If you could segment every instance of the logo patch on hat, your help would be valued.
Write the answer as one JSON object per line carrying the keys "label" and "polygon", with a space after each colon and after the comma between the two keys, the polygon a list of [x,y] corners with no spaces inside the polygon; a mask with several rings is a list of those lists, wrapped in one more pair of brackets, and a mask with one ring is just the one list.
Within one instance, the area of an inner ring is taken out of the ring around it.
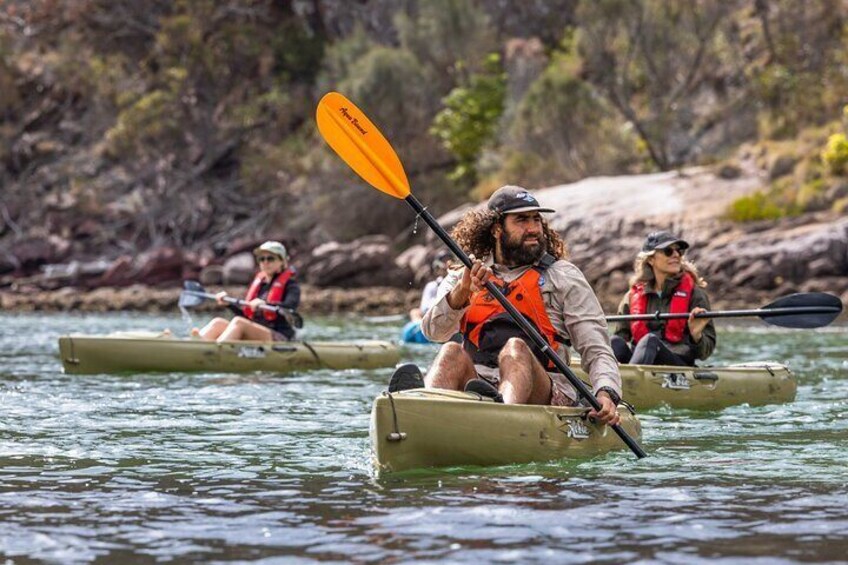
{"label": "logo patch on hat", "polygon": [[517,199],[521,199],[531,203],[535,202],[535,198],[532,195],[525,191],[520,191],[522,192],[518,192],[515,196]]}

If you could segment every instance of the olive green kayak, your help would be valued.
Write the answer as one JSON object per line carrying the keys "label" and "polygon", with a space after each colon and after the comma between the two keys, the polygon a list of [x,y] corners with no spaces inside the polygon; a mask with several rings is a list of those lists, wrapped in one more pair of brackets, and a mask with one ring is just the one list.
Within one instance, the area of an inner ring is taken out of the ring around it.
{"label": "olive green kayak", "polygon": [[108,335],[67,335],[59,338],[60,354],[65,373],[80,374],[133,372],[250,372],[255,371],[278,372],[319,369],[368,369],[392,366],[399,361],[400,353],[397,345],[384,341],[318,342],[268,342],[246,341],[219,343],[193,339],[177,338],[168,334],[148,332],[122,332]]}
{"label": "olive green kayak", "polygon": [[[394,472],[417,468],[474,465],[501,465],[572,458],[586,458],[627,447],[610,427],[593,423],[585,419],[586,409],[527,405],[504,405],[474,394],[436,389],[414,389],[397,393],[383,393],[375,399],[371,413],[370,435],[375,464],[381,472]],[[626,408],[621,406],[622,426],[637,442],[641,437],[641,427],[637,418]]]}
{"label": "olive green kayak", "polygon": [[[705,410],[714,410],[739,404],[763,405],[790,402],[795,399],[797,387],[795,376],[785,365],[772,362],[759,362],[717,367],[696,367],[629,365],[619,365],[624,399],[638,410],[645,410],[664,405],[674,408]],[[588,376],[581,370],[579,360],[572,360],[571,367],[577,375],[588,382]]]}

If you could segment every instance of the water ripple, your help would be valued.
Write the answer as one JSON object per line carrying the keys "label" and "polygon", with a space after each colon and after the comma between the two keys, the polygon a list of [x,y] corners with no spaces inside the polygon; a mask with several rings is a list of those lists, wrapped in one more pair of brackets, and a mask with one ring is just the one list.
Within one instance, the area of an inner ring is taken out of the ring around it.
{"label": "water ripple", "polygon": [[[772,359],[790,364],[799,379],[798,398],[793,404],[757,407],[741,405],[713,413],[660,409],[641,415],[648,459],[637,461],[624,451],[593,459],[487,468],[442,469],[376,477],[371,468],[367,433],[371,401],[384,388],[387,371],[323,371],[286,375],[63,375],[55,338],[70,331],[101,333],[129,328],[183,331],[178,316],[137,316],[5,315],[0,326],[0,469],[0,552],[5,558],[60,563],[141,561],[392,562],[708,562],[781,563],[844,560],[848,541],[848,344],[846,327],[800,333],[752,326],[722,328],[720,353],[712,363]],[[311,323],[310,339],[395,338],[397,327],[340,318]],[[426,366],[435,352],[432,347],[411,347],[404,356]]]}

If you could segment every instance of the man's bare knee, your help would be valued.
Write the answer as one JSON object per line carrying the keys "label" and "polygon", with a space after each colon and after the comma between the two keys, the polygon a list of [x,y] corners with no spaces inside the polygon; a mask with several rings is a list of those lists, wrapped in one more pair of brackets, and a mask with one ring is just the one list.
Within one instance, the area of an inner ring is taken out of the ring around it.
{"label": "man's bare knee", "polygon": [[455,359],[467,355],[461,344],[454,342],[448,342],[443,344],[439,352],[439,356],[447,359]]}
{"label": "man's bare knee", "polygon": [[499,354],[499,363],[506,359],[512,359],[524,361],[529,360],[533,355],[533,354],[529,346],[523,339],[514,337],[509,339],[502,348]]}
{"label": "man's bare knee", "polygon": [[443,388],[455,390],[462,389],[466,381],[475,375],[473,363],[461,345],[450,341],[442,346],[430,370],[425,377],[425,385],[432,388]]}

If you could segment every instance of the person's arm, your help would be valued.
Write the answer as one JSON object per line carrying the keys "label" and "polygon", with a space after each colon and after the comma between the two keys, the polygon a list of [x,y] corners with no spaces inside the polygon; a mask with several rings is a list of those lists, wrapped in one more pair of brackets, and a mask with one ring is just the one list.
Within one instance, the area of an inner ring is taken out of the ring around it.
{"label": "person's arm", "polygon": [[473,293],[482,288],[492,275],[492,269],[472,257],[474,262],[471,269],[464,268],[450,271],[440,286],[437,301],[425,314],[421,323],[422,332],[431,342],[445,342],[451,339],[460,329],[460,323],[463,315],[470,304],[470,299]]}
{"label": "person's arm", "polygon": [[447,342],[459,330],[461,319],[467,307],[456,309],[452,308],[448,300],[449,296],[461,279],[463,269],[453,269],[449,271],[439,286],[435,303],[425,312],[421,322],[421,331],[428,340],[439,343]]}
{"label": "person's arm", "polygon": [[[626,343],[630,343],[632,340],[632,336],[630,322],[626,321],[616,322],[616,328],[614,334],[622,338]],[[628,290],[625,294],[620,303],[617,310],[617,315],[630,315],[630,291]]]}
{"label": "person's arm", "polygon": [[280,304],[284,309],[295,310],[299,307],[301,296],[301,288],[296,278],[291,278],[287,283],[285,293],[282,301]]}
{"label": "person's arm", "polygon": [[[702,329],[699,336],[694,335],[691,331],[691,326],[687,326],[692,340],[695,345],[695,354],[697,359],[701,360],[705,360],[714,352],[717,341],[717,337],[714,322],[711,318],[708,323]],[[690,305],[691,309],[700,308],[706,310],[710,309],[709,299],[705,291],[700,288],[696,288],[693,293],[693,297]]]}
{"label": "person's arm", "polygon": [[434,303],[438,295],[439,282],[433,280],[428,282],[423,290],[419,305],[419,308],[422,313],[426,312]]}
{"label": "person's arm", "polygon": [[566,281],[562,288],[562,309],[565,327],[572,341],[572,345],[580,355],[582,368],[589,375],[593,391],[597,396],[603,387],[611,388],[620,399],[622,395],[621,380],[617,362],[610,346],[607,323],[601,306],[594,292],[579,269],[567,262],[563,272]]}

